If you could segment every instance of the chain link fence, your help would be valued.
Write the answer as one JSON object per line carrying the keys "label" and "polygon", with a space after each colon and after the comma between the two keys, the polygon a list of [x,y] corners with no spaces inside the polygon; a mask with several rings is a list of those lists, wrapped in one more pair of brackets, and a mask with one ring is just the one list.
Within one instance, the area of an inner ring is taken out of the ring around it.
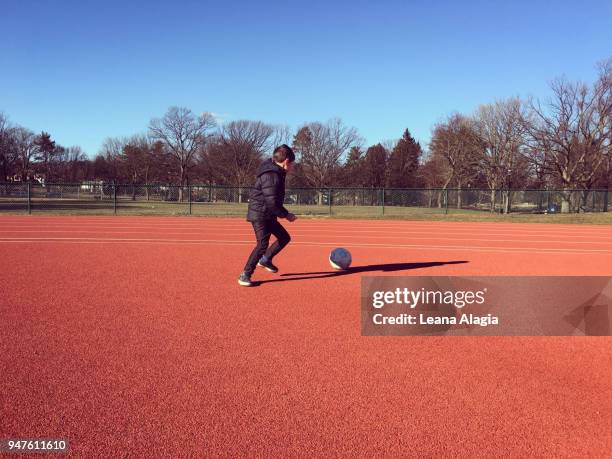
{"label": "chain link fence", "polygon": [[[298,215],[330,215],[352,217],[402,216],[477,212],[540,214],[550,213],[609,212],[609,190],[522,190],[442,189],[316,188],[288,188],[286,192],[285,205]],[[19,213],[128,214],[244,216],[248,205],[249,187],[229,187],[206,185],[176,186],[172,185],[140,185],[93,182],[78,184],[48,184],[8,182],[0,184],[0,212]]]}

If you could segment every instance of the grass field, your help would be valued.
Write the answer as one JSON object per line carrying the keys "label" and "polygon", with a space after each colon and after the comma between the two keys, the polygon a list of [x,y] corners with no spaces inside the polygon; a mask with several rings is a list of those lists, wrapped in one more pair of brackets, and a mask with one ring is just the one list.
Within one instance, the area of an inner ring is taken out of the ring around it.
{"label": "grass field", "polygon": [[[298,216],[330,218],[431,220],[438,221],[493,222],[584,224],[612,224],[612,212],[602,213],[541,214],[513,213],[506,215],[477,210],[448,208],[448,213],[442,208],[384,206],[384,214],[381,206],[332,206],[302,205],[288,205],[287,207]],[[48,200],[33,199],[31,210],[32,214],[65,215],[114,215],[113,201],[94,201],[63,199]],[[137,215],[176,216],[189,215],[189,203],[183,203],[156,201],[136,201],[118,200],[116,215]],[[245,216],[247,208],[247,203],[204,203],[194,202],[191,206],[191,216],[219,217]],[[0,201],[0,214],[27,214],[27,201]]]}

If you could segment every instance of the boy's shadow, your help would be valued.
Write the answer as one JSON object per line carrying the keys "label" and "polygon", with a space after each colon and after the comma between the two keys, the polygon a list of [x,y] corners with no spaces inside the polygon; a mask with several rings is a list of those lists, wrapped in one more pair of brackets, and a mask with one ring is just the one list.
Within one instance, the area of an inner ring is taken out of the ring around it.
{"label": "boy's shadow", "polygon": [[252,282],[256,286],[267,283],[289,281],[327,278],[331,277],[344,276],[353,274],[375,272],[379,271],[384,272],[391,272],[409,270],[454,264],[459,264],[468,263],[468,261],[462,260],[458,261],[432,262],[397,263],[380,264],[351,267],[346,270],[338,271],[323,271],[317,272],[289,273],[281,274],[282,278]]}

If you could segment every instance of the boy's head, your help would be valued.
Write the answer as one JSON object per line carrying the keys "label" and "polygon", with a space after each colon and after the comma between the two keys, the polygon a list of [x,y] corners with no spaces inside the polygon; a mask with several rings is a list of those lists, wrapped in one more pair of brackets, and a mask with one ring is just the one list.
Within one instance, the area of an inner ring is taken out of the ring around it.
{"label": "boy's head", "polygon": [[286,144],[282,144],[274,149],[273,155],[272,157],[274,162],[288,171],[295,160],[295,155],[292,149]]}

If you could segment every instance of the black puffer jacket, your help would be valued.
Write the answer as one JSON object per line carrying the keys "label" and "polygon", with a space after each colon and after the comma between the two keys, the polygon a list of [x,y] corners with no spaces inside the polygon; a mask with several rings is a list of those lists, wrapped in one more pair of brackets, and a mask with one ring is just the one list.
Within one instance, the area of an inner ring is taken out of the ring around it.
{"label": "black puffer jacket", "polygon": [[281,167],[274,163],[272,159],[268,159],[261,164],[257,172],[257,178],[254,186],[251,190],[249,197],[249,202],[247,216],[247,221],[254,222],[252,221],[272,220],[278,217],[283,218],[287,216],[288,212],[283,205],[285,193],[285,181],[286,171]]}

